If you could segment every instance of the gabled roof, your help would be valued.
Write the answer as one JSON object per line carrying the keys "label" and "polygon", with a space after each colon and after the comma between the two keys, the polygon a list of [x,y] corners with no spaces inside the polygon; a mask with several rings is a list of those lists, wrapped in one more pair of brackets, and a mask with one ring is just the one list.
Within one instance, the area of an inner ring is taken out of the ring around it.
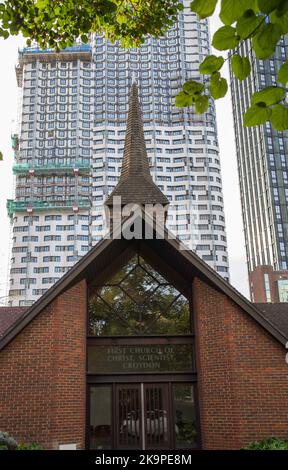
{"label": "gabled roof", "polygon": [[22,316],[27,309],[27,307],[10,307],[2,306],[4,307],[0,307],[0,337],[4,335],[7,330]]}
{"label": "gabled roof", "polygon": [[[145,225],[150,225],[154,231],[154,239],[137,240],[113,239],[109,234],[93,248],[82,258],[55,284],[26,311],[23,316],[11,326],[0,340],[0,350],[6,346],[28,324],[47,306],[58,296],[84,278],[91,283],[116,257],[121,255],[131,244],[141,248],[141,244],[153,250],[168,264],[188,280],[192,282],[193,277],[198,277],[228,297],[285,347],[288,340],[288,335],[282,331],[253,304],[242,295],[195,254],[186,248],[181,241],[165,228],[164,233],[164,238],[152,218],[145,214]],[[141,217],[144,225],[144,211]]]}
{"label": "gabled roof", "polygon": [[140,205],[149,204],[157,204],[166,205],[170,202],[154,182],[150,174],[149,165],[144,137],[143,126],[137,88],[135,81],[132,85],[129,101],[129,108],[123,158],[120,178],[118,184],[107,199],[105,203],[108,207],[112,205],[114,196],[121,196],[121,204],[124,205],[132,203]]}

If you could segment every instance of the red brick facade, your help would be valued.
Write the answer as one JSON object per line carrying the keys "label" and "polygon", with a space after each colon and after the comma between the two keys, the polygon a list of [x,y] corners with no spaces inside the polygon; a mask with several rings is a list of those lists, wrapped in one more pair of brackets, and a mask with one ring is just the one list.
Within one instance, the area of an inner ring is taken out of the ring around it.
{"label": "red brick facade", "polygon": [[[279,292],[278,288],[277,281],[282,280],[288,280],[288,270],[274,271],[272,266],[265,265],[263,266],[257,266],[254,270],[250,272],[249,277],[251,297],[252,301],[256,303],[264,303],[268,302],[277,303],[282,300],[279,297]],[[267,279],[267,283],[265,287],[265,274]]]}
{"label": "red brick facade", "polygon": [[198,359],[198,380],[201,426],[203,449],[237,449],[252,441],[272,436],[287,437],[288,433],[288,367],[285,361],[285,348],[227,297],[196,278],[193,287]]}
{"label": "red brick facade", "polygon": [[35,441],[50,449],[57,449],[59,444],[76,443],[78,448],[85,448],[86,394],[86,281],[81,282],[58,297],[25,328],[0,354],[0,430],[7,431],[19,441],[28,442]]}
{"label": "red brick facade", "polygon": [[[202,444],[204,449],[237,449],[254,440],[271,436],[288,437],[288,367],[285,361],[285,348],[225,295],[209,285],[195,278],[193,285],[194,311],[195,319],[199,398]],[[85,448],[86,396],[86,281],[81,282],[58,297],[45,309],[0,352],[0,402],[1,406],[0,429],[7,431],[17,439],[26,442],[36,441],[49,449],[56,449],[60,444],[75,443],[79,449]]]}

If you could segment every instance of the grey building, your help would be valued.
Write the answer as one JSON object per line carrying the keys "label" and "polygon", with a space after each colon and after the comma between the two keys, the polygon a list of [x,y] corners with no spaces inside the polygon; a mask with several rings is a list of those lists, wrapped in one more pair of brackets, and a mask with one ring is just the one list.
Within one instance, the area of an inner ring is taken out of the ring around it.
{"label": "grey building", "polygon": [[[269,122],[259,127],[245,128],[243,124],[243,114],[250,105],[251,96],[254,92],[277,83],[277,73],[280,67],[288,58],[288,39],[286,36],[278,45],[274,57],[268,60],[257,60],[248,41],[240,47],[240,54],[249,57],[252,65],[252,74],[244,81],[240,82],[231,75],[231,85],[234,121],[243,218],[248,268],[250,280],[250,288],[252,295],[252,300],[258,301],[254,298],[253,273],[259,266],[272,266],[275,271],[285,271],[288,267],[288,132],[278,132],[273,130]],[[264,283],[264,278],[258,282]],[[270,296],[267,291],[267,301]]]}

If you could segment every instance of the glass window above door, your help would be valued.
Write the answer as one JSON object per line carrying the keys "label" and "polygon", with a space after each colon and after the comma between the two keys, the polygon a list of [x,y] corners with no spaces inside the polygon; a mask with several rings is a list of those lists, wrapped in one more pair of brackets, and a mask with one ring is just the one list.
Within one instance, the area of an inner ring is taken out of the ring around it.
{"label": "glass window above door", "polygon": [[129,262],[104,283],[100,285],[94,285],[89,294],[88,331],[88,336],[141,335],[178,335],[191,333],[190,311],[188,299],[139,255],[134,255]]}

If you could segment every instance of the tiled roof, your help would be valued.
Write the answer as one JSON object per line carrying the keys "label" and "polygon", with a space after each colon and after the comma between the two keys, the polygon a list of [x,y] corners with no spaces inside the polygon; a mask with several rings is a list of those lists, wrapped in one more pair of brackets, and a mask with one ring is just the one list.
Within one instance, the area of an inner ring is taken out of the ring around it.
{"label": "tiled roof", "polygon": [[254,305],[256,305],[258,309],[262,312],[267,319],[288,337],[288,303],[258,303]]}
{"label": "tiled roof", "polygon": [[121,204],[125,205],[130,203],[142,205],[147,204],[158,204],[165,205],[170,204],[168,200],[158,187],[153,181],[150,172],[144,137],[143,126],[137,88],[136,84],[133,82],[129,102],[129,107],[123,159],[120,178],[117,185],[105,202],[106,206],[111,206],[113,201],[113,196],[121,196]]}
{"label": "tiled roof", "polygon": [[4,335],[4,334],[8,329],[11,326],[20,318],[27,309],[27,307],[0,307],[0,337]]}

